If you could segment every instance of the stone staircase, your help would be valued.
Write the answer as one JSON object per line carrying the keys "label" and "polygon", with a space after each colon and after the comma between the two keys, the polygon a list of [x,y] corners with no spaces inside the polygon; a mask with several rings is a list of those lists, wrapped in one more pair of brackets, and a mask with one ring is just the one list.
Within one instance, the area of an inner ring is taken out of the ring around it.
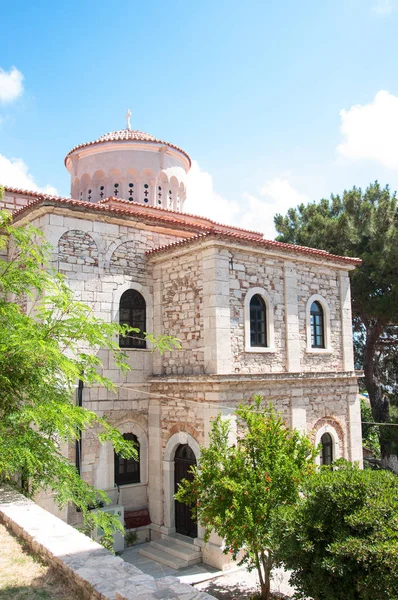
{"label": "stone staircase", "polygon": [[139,554],[157,562],[178,570],[184,568],[200,563],[202,559],[201,554],[201,549],[195,545],[193,539],[178,534],[174,534],[160,539],[151,541],[148,545],[139,550]]}

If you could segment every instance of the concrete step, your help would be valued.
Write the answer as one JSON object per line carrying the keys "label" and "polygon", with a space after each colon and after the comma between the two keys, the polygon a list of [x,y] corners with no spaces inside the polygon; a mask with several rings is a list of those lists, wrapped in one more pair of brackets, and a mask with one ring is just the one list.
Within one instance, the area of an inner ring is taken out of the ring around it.
{"label": "concrete step", "polygon": [[195,548],[194,549],[200,552],[201,550],[199,546],[198,546],[194,543],[194,539],[184,535],[177,533],[173,533],[175,534],[161,536],[163,539],[168,540],[172,540],[180,545],[189,549]]}
{"label": "concrete step", "polygon": [[166,539],[156,540],[150,542],[150,546],[167,553],[172,555],[178,558],[189,562],[189,564],[197,564],[194,562],[190,562],[193,561],[200,562],[201,558],[201,554],[200,549],[193,546],[189,548],[185,546],[180,543],[175,541],[171,538]]}
{"label": "concrete step", "polygon": [[149,545],[145,548],[139,550],[139,554],[154,561],[165,565],[177,570],[190,566],[189,562],[178,558],[168,553]]}
{"label": "concrete step", "polygon": [[154,540],[139,550],[139,554],[157,562],[168,566],[177,570],[191,566],[201,562],[201,549],[193,544],[190,539],[183,536],[177,538],[174,536],[166,536],[158,540]]}

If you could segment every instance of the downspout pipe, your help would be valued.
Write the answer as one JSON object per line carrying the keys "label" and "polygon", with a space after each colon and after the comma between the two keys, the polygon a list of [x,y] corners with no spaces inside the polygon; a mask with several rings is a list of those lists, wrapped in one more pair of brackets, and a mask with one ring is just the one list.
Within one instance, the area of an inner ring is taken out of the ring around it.
{"label": "downspout pipe", "polygon": [[[78,430],[79,437],[76,440],[75,454],[76,466],[79,476],[81,475],[81,471],[82,449],[82,438],[81,434],[82,434],[81,430]],[[84,383],[80,378],[79,380],[77,390],[77,395],[76,402],[77,406],[82,407],[83,405],[83,395]]]}

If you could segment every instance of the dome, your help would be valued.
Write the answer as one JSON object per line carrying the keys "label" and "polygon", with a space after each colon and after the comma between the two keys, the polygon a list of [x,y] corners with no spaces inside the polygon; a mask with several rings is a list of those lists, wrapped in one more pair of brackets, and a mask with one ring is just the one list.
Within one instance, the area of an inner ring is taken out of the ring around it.
{"label": "dome", "polygon": [[65,158],[65,163],[70,155],[73,154],[76,150],[103,143],[124,141],[133,142],[148,142],[167,146],[182,153],[189,161],[189,166],[191,166],[191,160],[188,154],[184,150],[177,146],[168,142],[161,140],[150,134],[138,130],[122,129],[121,130],[110,132],[103,135],[93,141],[80,144],[72,148],[67,154]]}
{"label": "dome", "polygon": [[126,128],[104,134],[93,141],[77,145],[69,151],[65,158],[65,165],[71,176],[71,196],[75,199],[91,202],[99,202],[111,196],[129,201],[180,212],[186,199],[186,177],[191,165],[191,160],[188,154],[176,145],[161,140],[150,134],[129,128],[129,119]]}

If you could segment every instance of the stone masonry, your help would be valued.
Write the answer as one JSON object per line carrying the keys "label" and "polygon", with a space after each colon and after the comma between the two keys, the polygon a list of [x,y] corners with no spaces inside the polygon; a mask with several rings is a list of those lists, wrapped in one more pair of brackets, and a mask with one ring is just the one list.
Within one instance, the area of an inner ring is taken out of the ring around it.
{"label": "stone masonry", "polygon": [[[114,449],[108,444],[100,446],[96,430],[85,432],[82,442],[81,474],[86,481],[107,491],[113,503],[118,501],[128,510],[149,509],[151,523],[144,534],[153,540],[166,539],[175,533],[174,458],[179,445],[188,443],[198,461],[201,446],[208,443],[212,417],[220,413],[229,419],[240,402],[249,402],[257,393],[279,410],[289,425],[309,434],[316,445],[324,432],[332,436],[334,456],[362,462],[359,400],[353,361],[349,273],[355,266],[355,260],[263,240],[261,235],[212,223],[205,219],[112,198],[101,204],[29,195],[12,191],[4,201],[15,210],[15,224],[33,223],[53,246],[53,265],[65,275],[76,298],[88,304],[96,315],[108,322],[118,322],[120,298],[126,290],[135,289],[145,300],[147,333],[174,335],[183,347],[160,354],[152,352],[152,347],[125,349],[131,371],[122,376],[107,350],[97,349],[105,373],[115,384],[115,393],[94,386],[83,390],[83,405],[108,418],[121,432],[134,434],[140,443],[140,482],[115,487]],[[266,307],[267,344],[262,347],[252,347],[250,341],[250,299],[257,294],[262,297]],[[193,543],[202,550],[203,561],[221,568],[228,561],[221,551],[222,541],[214,537],[204,546],[201,524]],[[310,308],[313,301],[321,302],[324,313],[325,345],[320,349],[311,347]],[[75,524],[78,515],[69,508],[59,516]],[[66,450],[71,461],[75,461],[75,447]],[[49,500],[41,498],[41,502],[56,513]]]}

